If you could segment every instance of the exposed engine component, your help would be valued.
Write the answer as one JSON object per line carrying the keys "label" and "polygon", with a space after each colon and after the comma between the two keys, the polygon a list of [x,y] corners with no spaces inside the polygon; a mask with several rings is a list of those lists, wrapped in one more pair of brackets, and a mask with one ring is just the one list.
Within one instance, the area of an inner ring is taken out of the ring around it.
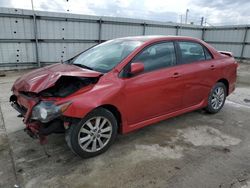
{"label": "exposed engine component", "polygon": [[85,78],[70,76],[63,76],[58,79],[54,86],[40,92],[39,95],[43,97],[65,97],[75,92],[85,86],[96,83],[97,82],[99,78]]}

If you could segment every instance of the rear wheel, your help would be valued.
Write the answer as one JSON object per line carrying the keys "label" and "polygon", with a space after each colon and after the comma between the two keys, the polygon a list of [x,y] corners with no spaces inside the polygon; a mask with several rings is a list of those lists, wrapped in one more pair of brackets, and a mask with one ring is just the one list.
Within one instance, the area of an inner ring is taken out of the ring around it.
{"label": "rear wheel", "polygon": [[66,139],[67,143],[73,152],[77,154],[83,158],[87,158],[95,156],[100,154],[106,151],[114,141],[117,134],[117,123],[116,119],[113,114],[109,111],[103,108],[98,108],[90,113],[77,124],[71,125],[69,129],[66,134]]}
{"label": "rear wheel", "polygon": [[227,90],[225,85],[223,83],[219,82],[215,84],[211,91],[209,95],[208,101],[208,105],[205,109],[207,112],[213,114],[219,112],[224,105],[226,97]]}

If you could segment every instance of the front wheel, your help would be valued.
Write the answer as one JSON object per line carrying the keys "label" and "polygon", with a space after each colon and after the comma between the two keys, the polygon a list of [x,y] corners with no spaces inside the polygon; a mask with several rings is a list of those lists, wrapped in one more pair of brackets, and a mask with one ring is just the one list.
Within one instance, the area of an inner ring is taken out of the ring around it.
{"label": "front wheel", "polygon": [[83,158],[87,158],[95,156],[100,154],[106,151],[114,141],[117,134],[117,121],[113,114],[109,111],[103,108],[98,108],[90,113],[77,124],[70,126],[66,133],[66,140],[69,147],[78,155]]}
{"label": "front wheel", "polygon": [[215,84],[215,85],[212,89],[209,95],[208,101],[208,105],[205,109],[207,112],[213,114],[219,112],[224,105],[226,97],[226,88],[224,84],[220,82],[219,82]]}

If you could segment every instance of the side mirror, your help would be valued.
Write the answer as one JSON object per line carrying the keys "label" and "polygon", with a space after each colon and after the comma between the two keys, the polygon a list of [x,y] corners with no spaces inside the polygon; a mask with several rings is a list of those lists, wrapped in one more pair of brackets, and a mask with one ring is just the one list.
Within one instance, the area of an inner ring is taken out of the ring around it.
{"label": "side mirror", "polygon": [[131,63],[131,69],[130,74],[132,74],[132,75],[140,73],[144,71],[144,64],[140,62],[135,62],[137,63]]}

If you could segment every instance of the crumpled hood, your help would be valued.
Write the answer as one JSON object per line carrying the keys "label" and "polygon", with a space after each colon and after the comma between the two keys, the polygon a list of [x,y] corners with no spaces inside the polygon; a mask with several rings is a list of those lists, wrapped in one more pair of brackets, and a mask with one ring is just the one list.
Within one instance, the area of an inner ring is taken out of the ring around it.
{"label": "crumpled hood", "polygon": [[58,63],[53,65],[52,65],[34,70],[29,73],[22,76],[16,80],[12,88],[13,91],[18,91],[31,92],[38,93],[50,87],[52,87],[61,76],[67,76],[86,77],[91,78],[95,77],[99,77],[102,73],[86,69],[72,65],[66,64]]}

